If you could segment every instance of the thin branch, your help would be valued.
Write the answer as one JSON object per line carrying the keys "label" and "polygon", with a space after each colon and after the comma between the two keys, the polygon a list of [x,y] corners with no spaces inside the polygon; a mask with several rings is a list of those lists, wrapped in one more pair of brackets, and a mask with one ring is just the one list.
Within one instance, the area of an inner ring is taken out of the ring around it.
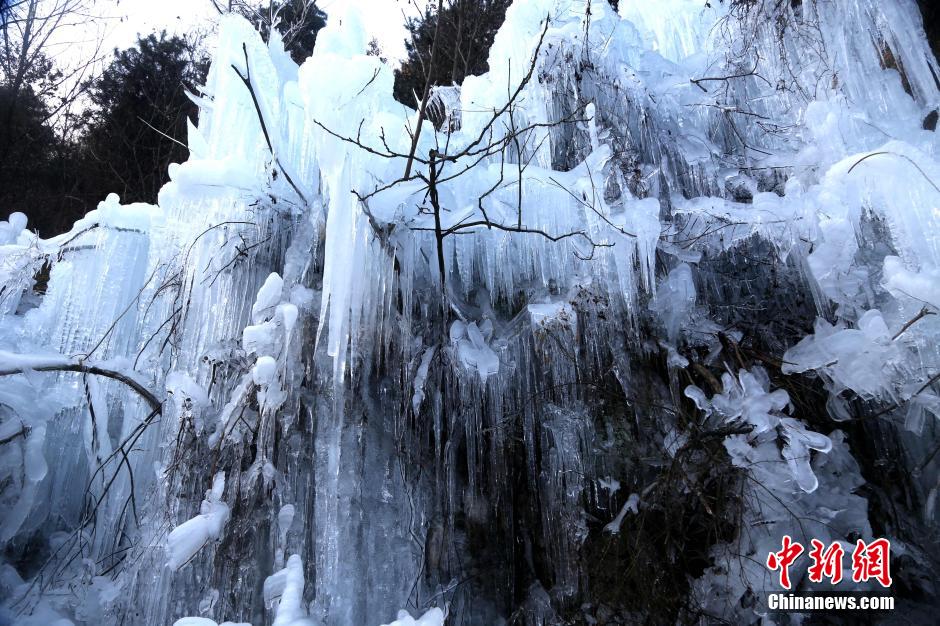
{"label": "thin branch", "polygon": [[254,88],[251,82],[249,59],[247,51],[247,46],[243,43],[242,47],[245,59],[246,67],[246,73],[244,76],[236,65],[231,64],[232,68],[245,85],[249,92],[258,118],[265,141],[273,157],[275,162],[285,177],[287,181],[305,204],[309,206],[309,202],[304,194],[293,180],[290,175],[281,163],[274,149],[266,123]]}
{"label": "thin branch", "polygon": [[530,81],[536,68],[539,54],[549,27],[550,19],[546,17],[543,28],[531,60],[526,74],[523,79],[519,84],[510,98],[499,111],[495,111],[493,115],[480,132],[478,137],[461,151],[453,155],[446,155],[445,160],[455,160],[463,156],[471,154],[476,147],[482,143],[484,138],[495,123],[502,115],[514,105],[516,100]]}
{"label": "thin branch", "polygon": [[440,27],[443,16],[443,0],[438,0],[437,18],[429,63],[427,70],[423,96],[420,104],[415,132],[414,132],[407,162],[404,174],[405,179],[410,176],[424,119],[426,117],[428,101],[431,89],[432,74],[434,66],[435,59],[437,55]]}
{"label": "thin branch", "polygon": [[896,340],[906,331],[918,321],[928,316],[937,314],[933,311],[931,311],[925,306],[921,308],[918,314],[908,321],[902,327],[892,338],[892,340]]}
{"label": "thin branch", "polygon": [[11,442],[22,435],[25,439],[28,433],[28,429],[24,424],[19,430],[8,436],[0,439],[0,445],[4,445]]}
{"label": "thin branch", "polygon": [[165,138],[179,145],[188,150],[188,146],[184,143],[162,131],[158,129],[139,116],[137,116],[139,121],[143,122],[145,125]]}
{"label": "thin branch", "polygon": [[[158,413],[162,413],[162,401],[158,399],[156,395],[136,380],[133,377],[93,362],[89,363],[82,360],[72,360],[64,358],[59,362],[49,362],[43,357],[37,357],[36,363],[0,369],[0,377],[20,374],[30,371],[46,372],[51,371],[66,371],[97,375],[119,381],[132,389],[139,395]],[[22,359],[23,355],[14,355],[14,356]]]}
{"label": "thin branch", "polygon": [[870,158],[882,155],[889,155],[901,158],[907,161],[917,169],[917,170],[938,193],[940,193],[940,188],[932,181],[918,164],[906,155],[890,151],[877,151],[869,154],[861,158],[852,165],[847,172],[848,175],[860,164]]}
{"label": "thin branch", "polygon": [[[314,118],[313,123],[332,136],[344,142],[353,144],[371,154],[385,158],[408,158],[409,155],[388,150],[386,152],[382,152],[362,143],[359,138],[353,138],[341,135],[332,130]],[[412,158],[423,165],[427,165],[428,161],[415,156]],[[407,178],[403,177],[401,180],[409,180],[414,177]],[[386,143],[386,150],[388,147]]]}

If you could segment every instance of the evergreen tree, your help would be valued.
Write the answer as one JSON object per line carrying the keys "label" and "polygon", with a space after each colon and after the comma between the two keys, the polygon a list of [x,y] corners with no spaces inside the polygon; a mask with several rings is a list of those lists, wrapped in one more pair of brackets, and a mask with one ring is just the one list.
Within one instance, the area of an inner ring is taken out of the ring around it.
{"label": "evergreen tree", "polygon": [[167,167],[172,162],[182,162],[189,156],[185,144],[187,119],[196,117],[197,108],[184,91],[194,91],[205,76],[208,63],[196,54],[194,45],[179,37],[169,37],[162,33],[141,38],[135,47],[117,51],[109,67],[89,85],[88,94],[93,106],[84,115],[85,132],[81,142],[80,182],[85,197],[94,203],[112,191],[118,193],[124,202],[140,201],[155,202],[160,188],[168,180]]}
{"label": "evergreen tree", "polygon": [[[411,36],[406,42],[407,58],[395,73],[394,96],[396,100],[412,108],[416,108],[424,90],[425,80],[429,75],[431,85],[461,84],[466,76],[483,74],[488,70],[487,57],[495,34],[504,21],[506,11],[512,0],[455,0],[444,3],[439,16],[436,6],[429,6],[421,17],[409,20],[406,26]],[[432,51],[436,32],[438,37],[437,49],[432,61]]]}
{"label": "evergreen tree", "polygon": [[[461,84],[466,76],[483,74],[489,69],[487,59],[495,35],[505,19],[505,13],[512,0],[449,0],[443,3],[439,16],[436,3],[430,3],[421,17],[410,19],[406,25],[411,37],[406,42],[407,58],[395,73],[394,96],[396,100],[412,108],[417,108],[425,86],[425,80],[429,75],[431,86]],[[608,0],[609,4],[616,10],[619,0]],[[432,56],[436,32],[438,41],[436,53]]]}
{"label": "evergreen tree", "polygon": [[[327,15],[317,5],[316,0],[271,0],[257,4],[250,1],[239,0],[229,3],[228,10],[240,14],[251,22],[261,34],[264,41],[268,41],[272,26],[278,31],[286,49],[296,63],[300,64],[311,55],[315,45],[318,31],[326,25]],[[217,8],[221,12],[226,12],[219,5],[219,0],[214,0]]]}
{"label": "evergreen tree", "polygon": [[0,220],[15,211],[25,212],[30,218],[32,228],[38,228],[44,234],[54,234],[66,228],[76,216],[76,210],[69,212],[65,207],[76,203],[68,193],[68,176],[63,175],[63,168],[69,165],[70,147],[53,126],[56,112],[56,94],[55,87],[61,76],[49,58],[40,52],[28,68],[19,84],[6,72],[7,64],[0,64],[0,159]]}
{"label": "evergreen tree", "polygon": [[4,82],[0,84],[0,207],[3,211],[2,219],[11,212],[20,211],[31,213],[39,198],[48,192],[48,184],[53,178],[50,173],[55,161],[57,143],[55,134],[48,122],[49,110],[44,100],[30,87],[23,88],[16,93],[8,83]]}

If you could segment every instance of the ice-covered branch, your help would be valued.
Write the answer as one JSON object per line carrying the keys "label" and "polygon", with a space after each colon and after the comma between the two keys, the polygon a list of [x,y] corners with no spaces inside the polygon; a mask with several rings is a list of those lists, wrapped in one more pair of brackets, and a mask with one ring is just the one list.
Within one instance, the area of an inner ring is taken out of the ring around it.
{"label": "ice-covered branch", "polygon": [[56,355],[51,356],[18,354],[0,350],[0,377],[21,374],[28,371],[48,372],[53,371],[76,372],[101,376],[119,381],[132,389],[146,401],[154,411],[159,413],[162,409],[162,401],[152,392],[136,379],[137,372],[124,372],[116,370],[106,362],[92,361],[87,361]]}
{"label": "ice-covered branch", "polygon": [[235,64],[231,64],[232,68],[249,91],[266,144],[274,159],[278,167],[284,175],[286,180],[301,199],[305,205],[309,204],[305,194],[301,190],[291,177],[287,170],[281,163],[278,155],[272,143],[271,137],[254,87],[252,83],[250,69],[250,63],[246,45],[243,43],[242,47],[244,54],[246,71],[244,75]]}
{"label": "ice-covered branch", "polygon": [[168,567],[175,571],[189,563],[208,542],[219,538],[230,514],[229,508],[222,500],[225,484],[225,472],[220,472],[214,476],[211,489],[206,492],[206,497],[201,503],[200,514],[179,525],[171,531],[167,539]]}

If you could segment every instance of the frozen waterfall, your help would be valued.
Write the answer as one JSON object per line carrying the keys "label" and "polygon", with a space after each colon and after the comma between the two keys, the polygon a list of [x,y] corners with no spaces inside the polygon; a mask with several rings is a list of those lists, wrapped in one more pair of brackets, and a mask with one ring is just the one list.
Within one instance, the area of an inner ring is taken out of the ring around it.
{"label": "frozen waterfall", "polygon": [[921,121],[940,104],[940,67],[927,45],[915,0],[620,1],[619,15],[602,0],[516,0],[490,50],[489,71],[437,95],[444,124],[425,122],[409,164],[417,115],[392,99],[393,70],[373,55],[354,11],[333,10],[310,59],[298,68],[274,36],[268,45],[242,18],[223,17],[198,119],[188,129],[189,161],[173,165],[157,205],[123,204],[112,194],[63,236],[39,240],[19,214],[0,224],[0,624],[381,625],[663,623],[753,623],[767,617],[766,595],[775,579],[763,562],[785,533],[806,543],[891,538],[899,609],[915,617],[937,602],[940,454],[940,140]]}

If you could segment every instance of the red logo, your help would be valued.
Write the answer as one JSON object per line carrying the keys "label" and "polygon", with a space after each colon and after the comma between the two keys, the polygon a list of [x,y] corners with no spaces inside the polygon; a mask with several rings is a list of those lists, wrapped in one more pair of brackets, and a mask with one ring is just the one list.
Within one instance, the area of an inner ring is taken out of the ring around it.
{"label": "red logo", "polygon": [[782,546],[781,551],[770,553],[767,558],[767,567],[773,571],[780,569],[779,583],[783,588],[788,589],[792,588],[789,576],[789,567],[804,551],[803,545],[793,541],[789,535],[783,535]]}
{"label": "red logo", "polygon": [[874,577],[885,589],[892,584],[889,561],[890,553],[890,542],[886,539],[882,538],[873,541],[866,545],[864,541],[859,538],[852,556],[853,582],[865,582]]}
{"label": "red logo", "polygon": [[[866,582],[873,579],[886,588],[892,584],[890,573],[890,542],[882,537],[866,544],[862,539],[858,540],[852,554],[852,581],[857,582]],[[807,572],[810,582],[821,583],[826,578],[833,584],[837,584],[843,579],[843,558],[846,550],[836,541],[827,546],[817,539],[812,539],[809,555],[811,562]],[[791,589],[789,568],[804,553],[804,546],[798,542],[793,541],[789,534],[782,537],[782,547],[780,551],[769,553],[765,564],[772,571],[779,571],[779,585],[785,589]]]}
{"label": "red logo", "polygon": [[812,563],[808,570],[810,582],[821,583],[824,577],[830,579],[832,584],[838,584],[843,578],[843,566],[842,559],[845,552],[839,542],[834,542],[824,551],[824,544],[816,539],[812,539],[811,544],[813,548],[809,553]]}

